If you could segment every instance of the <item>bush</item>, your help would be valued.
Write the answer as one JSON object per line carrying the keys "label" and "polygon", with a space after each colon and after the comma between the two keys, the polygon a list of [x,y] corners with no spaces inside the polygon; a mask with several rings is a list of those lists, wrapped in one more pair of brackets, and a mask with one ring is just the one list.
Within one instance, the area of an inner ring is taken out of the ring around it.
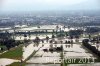
{"label": "bush", "polygon": [[69,44],[72,42],[68,41],[68,45]]}
{"label": "bush", "polygon": [[57,37],[64,37],[66,35],[63,33],[59,33],[61,34],[57,34]]}
{"label": "bush", "polygon": [[62,47],[57,47],[56,51],[62,51],[63,50]]}
{"label": "bush", "polygon": [[69,42],[66,40],[65,43],[66,44]]}
{"label": "bush", "polygon": [[57,41],[55,41],[54,44],[57,44]]}
{"label": "bush", "polygon": [[97,55],[100,57],[100,51],[98,51]]}
{"label": "bush", "polygon": [[53,49],[50,48],[49,51],[52,52],[53,52]]}
{"label": "bush", "polygon": [[44,52],[48,52],[48,49],[43,49]]}

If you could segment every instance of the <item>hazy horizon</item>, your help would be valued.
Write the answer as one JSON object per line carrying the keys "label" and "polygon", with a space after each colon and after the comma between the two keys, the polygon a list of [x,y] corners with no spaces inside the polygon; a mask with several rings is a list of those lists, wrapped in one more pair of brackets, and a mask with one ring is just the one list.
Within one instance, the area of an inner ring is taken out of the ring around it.
{"label": "hazy horizon", "polygon": [[0,7],[1,5],[0,10],[2,12],[27,12],[36,11],[34,12],[39,11],[63,11],[78,10],[88,10],[86,11],[91,10],[100,10],[99,3],[100,1],[98,0],[1,0]]}

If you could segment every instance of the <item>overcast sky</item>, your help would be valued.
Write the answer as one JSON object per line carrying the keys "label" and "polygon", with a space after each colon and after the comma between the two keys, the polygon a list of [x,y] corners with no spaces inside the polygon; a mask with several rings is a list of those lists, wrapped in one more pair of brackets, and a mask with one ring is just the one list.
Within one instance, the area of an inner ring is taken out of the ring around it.
{"label": "overcast sky", "polygon": [[43,11],[48,10],[46,11],[53,10],[96,10],[100,9],[99,2],[99,0],[0,0],[0,5],[1,3],[0,7],[1,11],[13,11],[11,12],[16,11]]}

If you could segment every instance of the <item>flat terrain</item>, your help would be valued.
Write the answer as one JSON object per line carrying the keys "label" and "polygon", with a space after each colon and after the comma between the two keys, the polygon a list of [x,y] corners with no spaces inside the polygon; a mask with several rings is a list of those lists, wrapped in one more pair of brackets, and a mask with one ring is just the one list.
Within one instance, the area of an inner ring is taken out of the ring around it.
{"label": "flat terrain", "polygon": [[18,46],[20,47],[13,48],[6,52],[0,55],[0,58],[6,58],[19,60],[22,58],[22,52],[23,54],[22,50],[22,46]]}

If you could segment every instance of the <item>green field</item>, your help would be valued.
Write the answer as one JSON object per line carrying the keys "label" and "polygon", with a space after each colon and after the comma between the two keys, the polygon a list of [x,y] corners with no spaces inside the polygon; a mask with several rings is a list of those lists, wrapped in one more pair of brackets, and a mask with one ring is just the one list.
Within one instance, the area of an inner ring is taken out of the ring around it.
{"label": "green field", "polygon": [[0,54],[1,53],[7,49],[6,46],[0,46],[0,48],[3,48],[3,51],[0,50]]}
{"label": "green field", "polygon": [[0,58],[7,58],[20,60],[22,57],[22,46],[18,46],[20,47],[13,48],[6,52],[0,55]]}

